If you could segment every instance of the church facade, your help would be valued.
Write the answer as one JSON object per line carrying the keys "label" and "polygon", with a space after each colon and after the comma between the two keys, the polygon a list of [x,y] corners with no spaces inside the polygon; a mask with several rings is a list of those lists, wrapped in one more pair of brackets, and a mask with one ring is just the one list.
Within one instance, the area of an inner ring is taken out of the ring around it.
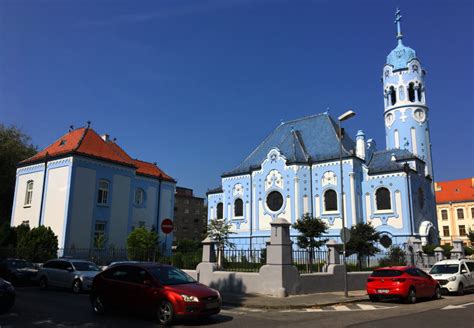
{"label": "church facade", "polygon": [[[338,123],[327,112],[282,123],[237,167],[222,175],[221,187],[208,192],[208,220],[223,219],[232,224],[233,231],[232,240],[238,248],[263,248],[270,234],[270,223],[277,218],[283,218],[292,223],[306,213],[325,221],[329,227],[328,237],[338,239],[343,226],[340,191],[343,178],[343,209],[346,228],[363,221],[371,224],[382,234],[385,245],[405,243],[410,236],[421,238],[423,244],[436,242],[438,238],[429,129],[424,80],[425,72],[414,50],[403,44],[400,23],[401,16],[398,10],[396,16],[398,45],[389,54],[382,74],[386,141],[386,149],[377,150],[375,141],[367,138],[362,130],[357,131],[355,139],[339,130]],[[342,152],[342,177],[340,173],[340,138],[341,134]],[[290,230],[293,238],[299,233],[295,230]]]}

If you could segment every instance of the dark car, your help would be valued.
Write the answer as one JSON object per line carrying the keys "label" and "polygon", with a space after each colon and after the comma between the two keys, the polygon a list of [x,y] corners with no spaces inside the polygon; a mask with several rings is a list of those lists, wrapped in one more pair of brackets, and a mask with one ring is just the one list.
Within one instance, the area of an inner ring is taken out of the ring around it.
{"label": "dark car", "polygon": [[441,299],[441,290],[438,282],[425,272],[415,267],[401,266],[394,266],[392,267],[386,267],[374,270],[368,278],[366,287],[370,300],[374,302],[384,298],[400,298],[404,300],[408,303],[415,303],[418,298],[424,298]]}
{"label": "dark car", "polygon": [[15,290],[12,284],[4,279],[0,278],[0,313],[4,313],[7,312],[11,309],[14,304],[15,300]]}
{"label": "dark car", "polygon": [[16,285],[16,284],[27,283],[35,280],[37,276],[38,270],[31,262],[21,259],[8,258],[0,261],[0,277],[9,281]]}
{"label": "dark car", "polygon": [[179,317],[207,317],[220,312],[222,302],[219,292],[199,283],[180,269],[167,265],[144,263],[115,265],[94,277],[90,298],[93,310],[96,314],[103,314],[107,309],[130,310],[137,313],[155,314],[161,324],[169,324]]}

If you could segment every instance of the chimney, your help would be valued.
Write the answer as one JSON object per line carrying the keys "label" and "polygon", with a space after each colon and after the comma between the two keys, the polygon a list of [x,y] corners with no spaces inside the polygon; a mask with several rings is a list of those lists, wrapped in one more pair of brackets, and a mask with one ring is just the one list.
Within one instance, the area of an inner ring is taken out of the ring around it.
{"label": "chimney", "polygon": [[101,137],[104,141],[108,142],[110,138],[110,135],[108,134],[105,134],[101,135]]}
{"label": "chimney", "polygon": [[365,135],[363,131],[361,130],[360,129],[357,133],[356,138],[356,156],[364,160],[365,160],[366,152]]}

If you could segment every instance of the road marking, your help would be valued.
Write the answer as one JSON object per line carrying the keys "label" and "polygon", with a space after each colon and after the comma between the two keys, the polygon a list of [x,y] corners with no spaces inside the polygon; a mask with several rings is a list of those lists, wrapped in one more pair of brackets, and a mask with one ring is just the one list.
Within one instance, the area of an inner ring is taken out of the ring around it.
{"label": "road marking", "polygon": [[338,305],[340,306],[333,306],[333,308],[337,311],[348,311],[352,310],[348,307],[343,305]]}
{"label": "road marking", "polygon": [[307,311],[305,312],[321,312],[324,310],[320,308],[309,308],[305,310]]}
{"label": "road marking", "polygon": [[474,305],[474,302],[469,302],[471,303],[467,303],[458,305],[449,305],[441,309],[442,310],[461,309],[465,308],[465,307],[470,305]]}
{"label": "road marking", "polygon": [[19,315],[20,314],[14,313],[8,313],[0,315],[0,318],[4,319],[2,318],[15,317]]}
{"label": "road marking", "polygon": [[367,304],[357,304],[357,306],[363,310],[373,310],[377,309],[377,307],[373,305]]}

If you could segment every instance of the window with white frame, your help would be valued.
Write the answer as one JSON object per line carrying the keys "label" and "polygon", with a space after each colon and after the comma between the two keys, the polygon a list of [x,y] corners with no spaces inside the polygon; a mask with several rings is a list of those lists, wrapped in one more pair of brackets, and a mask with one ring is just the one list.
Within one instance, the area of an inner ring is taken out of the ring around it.
{"label": "window with white frame", "polygon": [[31,180],[27,181],[26,190],[24,206],[31,206],[32,202],[33,190],[34,182]]}
{"label": "window with white frame", "polygon": [[331,211],[336,211],[338,210],[337,203],[337,194],[334,190],[330,189],[328,189],[324,194],[324,209],[326,212]]}
{"label": "window with white frame", "polygon": [[102,205],[106,205],[108,203],[109,183],[108,181],[104,180],[100,180],[99,183],[98,194],[97,203]]}
{"label": "window with white frame", "polygon": [[135,194],[134,201],[136,205],[140,205],[143,204],[144,198],[144,190],[140,188],[136,188],[135,190]]}
{"label": "window with white frame", "polygon": [[383,187],[377,189],[375,196],[376,196],[376,204],[377,210],[391,210],[391,196],[390,192],[387,188]]}
{"label": "window with white frame", "polygon": [[101,248],[105,247],[105,242],[106,242],[105,238],[106,228],[106,222],[104,221],[97,221],[95,222],[94,235],[94,248]]}

